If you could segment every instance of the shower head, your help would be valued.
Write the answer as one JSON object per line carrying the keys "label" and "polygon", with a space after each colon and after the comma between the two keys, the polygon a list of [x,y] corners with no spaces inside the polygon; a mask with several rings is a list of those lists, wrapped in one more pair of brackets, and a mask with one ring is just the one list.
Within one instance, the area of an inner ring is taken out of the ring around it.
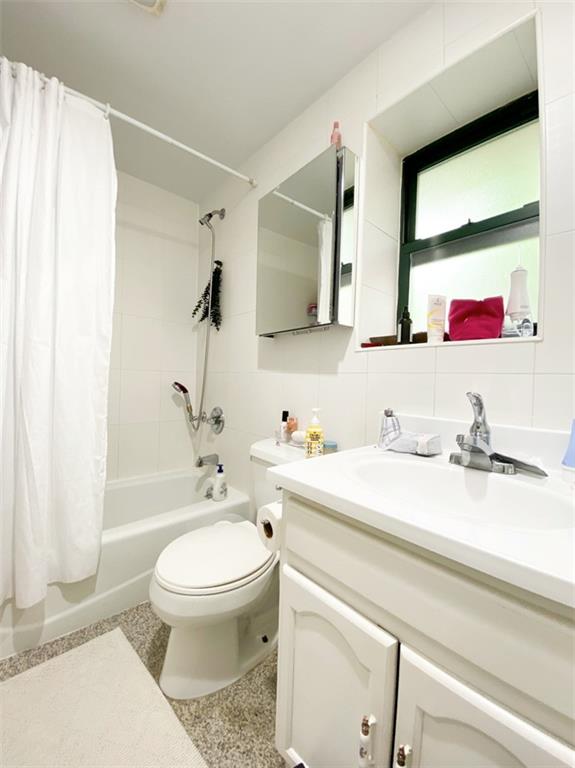
{"label": "shower head", "polygon": [[188,415],[188,419],[192,424],[194,421],[193,410],[189,395],[189,390],[184,385],[179,382],[173,382],[172,385],[173,389],[183,396],[183,397]]}
{"label": "shower head", "polygon": [[200,225],[209,225],[210,221],[214,216],[218,216],[222,221],[224,218],[226,213],[225,208],[214,210],[204,215],[199,220]]}

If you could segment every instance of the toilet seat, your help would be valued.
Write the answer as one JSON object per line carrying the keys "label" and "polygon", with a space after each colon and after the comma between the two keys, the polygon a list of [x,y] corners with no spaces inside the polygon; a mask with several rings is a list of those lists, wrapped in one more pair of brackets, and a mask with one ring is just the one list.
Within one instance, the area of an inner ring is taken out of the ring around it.
{"label": "toilet seat", "polygon": [[212,525],[201,528],[184,535],[169,544],[160,555],[156,564],[154,575],[158,584],[166,590],[175,594],[200,596],[218,594],[235,590],[257,579],[275,564],[275,554],[266,549],[260,540],[255,525],[248,521],[237,523],[223,521]]}

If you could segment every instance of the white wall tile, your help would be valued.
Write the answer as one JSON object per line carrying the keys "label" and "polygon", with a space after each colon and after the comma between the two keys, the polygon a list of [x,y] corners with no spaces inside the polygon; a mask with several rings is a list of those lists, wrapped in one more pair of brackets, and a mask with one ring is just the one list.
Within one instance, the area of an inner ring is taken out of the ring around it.
{"label": "white wall tile", "polygon": [[121,370],[118,368],[110,368],[108,388],[108,425],[116,425],[119,423],[120,409],[120,390]]}
{"label": "white wall tile", "polygon": [[286,373],[282,375],[280,387],[282,408],[290,411],[290,415],[298,417],[300,429],[305,429],[310,422],[312,415],[312,408],[319,407],[319,374]]}
{"label": "white wall tile", "polygon": [[386,234],[368,221],[365,221],[361,257],[361,280],[362,284],[379,290],[391,295],[395,294],[397,283],[398,261],[398,242]]}
{"label": "white wall tile", "polygon": [[541,428],[564,430],[569,430],[575,414],[575,377],[571,375],[562,375],[540,374],[535,376],[533,418],[533,426]]}
{"label": "white wall tile", "polygon": [[319,392],[320,422],[323,427],[326,439],[335,440],[338,444],[338,449],[343,450],[364,445],[365,438],[366,375],[362,373],[341,373],[339,374],[322,374],[319,378]]}
{"label": "white wall tile", "polygon": [[158,422],[160,413],[160,373],[156,371],[144,371],[122,370],[121,375],[120,400],[119,422],[122,424],[144,422]]}
{"label": "white wall tile", "polygon": [[399,236],[401,169],[400,158],[394,149],[369,126],[366,129],[366,155],[368,160],[365,164],[363,170],[365,177],[364,185],[363,214],[364,218],[374,224],[391,237],[397,240]]}
{"label": "white wall tile", "polygon": [[445,62],[447,66],[487,43],[493,37],[500,34],[504,29],[532,13],[534,9],[534,3],[517,1],[511,2],[449,2],[444,3],[445,15]]}
{"label": "white wall tile", "polygon": [[346,76],[339,80],[335,86],[328,92],[327,96],[329,115],[329,122],[339,121],[344,144],[352,150],[356,155],[360,156],[362,151],[364,122],[372,117],[376,111],[376,89],[378,73],[378,55],[377,51],[365,59]]}
{"label": "white wall tile", "polygon": [[148,423],[124,424],[119,426],[119,445],[118,472],[120,477],[127,477],[150,474],[158,471],[159,447],[159,425],[157,421]]}
{"label": "white wall tile", "polygon": [[290,334],[279,335],[274,338],[259,338],[257,342],[257,368],[261,370],[267,370],[279,372],[319,373],[320,363],[320,350],[322,345],[330,343],[327,339],[333,331],[318,331],[307,334],[296,335]]}
{"label": "white wall tile", "polygon": [[540,373],[575,373],[575,232],[555,235],[547,238],[545,252],[545,269],[543,319],[543,341],[536,344],[535,357],[535,372]]}
{"label": "white wall tile", "polygon": [[[140,317],[129,315],[122,315],[122,355],[121,364],[124,369],[139,370],[160,370],[162,346],[162,324],[160,320],[153,318]],[[176,367],[171,364],[170,368]]]}
{"label": "white wall tile", "polygon": [[378,434],[379,422],[379,413],[386,408],[391,408],[395,411],[419,415],[433,415],[434,399],[434,373],[393,373],[369,373],[367,379],[366,412],[366,439],[368,443],[376,442]]}
{"label": "white wall tile", "polygon": [[546,193],[544,213],[545,230],[548,235],[575,229],[575,176],[574,172],[575,156],[574,148],[575,140],[575,97],[571,95],[559,99],[547,105],[545,109],[546,117],[545,137],[546,167]]}
{"label": "white wall tile", "polygon": [[124,313],[145,317],[156,318],[162,318],[162,272],[160,256],[160,241],[152,236],[135,230],[127,230],[124,235],[125,251],[121,256],[123,265],[121,308]]}
{"label": "white wall tile", "polygon": [[395,320],[396,303],[395,296],[389,295],[368,286],[362,285],[359,292],[359,313],[358,336],[361,342],[368,342],[370,337],[393,334],[397,332]]}
{"label": "white wall tile", "polygon": [[443,35],[443,2],[434,5],[405,28],[397,33],[380,47],[379,52],[377,95],[377,110],[381,111],[432,77],[443,65],[444,48]]}
{"label": "white wall tile", "polygon": [[356,351],[356,342],[353,329],[334,327],[328,332],[319,334],[321,343],[319,345],[319,372],[324,373],[342,373],[363,372],[367,371],[367,353]]}
{"label": "white wall tile", "polygon": [[166,371],[173,370],[179,368],[188,368],[194,365],[196,358],[196,347],[194,330],[192,324],[180,323],[176,323],[164,321],[162,325],[162,337],[160,361],[161,370]]}
{"label": "white wall tile", "polygon": [[574,35],[575,21],[575,8],[572,2],[553,2],[547,0],[537,3],[541,16],[542,43],[543,53],[543,96],[545,104],[573,93],[575,89],[575,39]]}
{"label": "white wall tile", "polygon": [[368,362],[368,373],[434,373],[436,362],[436,347],[425,345],[412,347],[406,346],[392,346],[367,352]]}
{"label": "white wall tile", "polygon": [[111,351],[110,368],[121,368],[121,360],[122,320],[122,315],[116,312],[113,316],[112,341],[111,346]]}
{"label": "white wall tile", "polygon": [[197,259],[196,252],[189,246],[165,240],[160,259],[161,273],[162,307],[162,316],[164,320],[182,323],[192,323],[192,313],[198,297],[197,280]]}
{"label": "white wall tile", "polygon": [[[116,300],[113,328],[108,420],[110,437],[108,456],[108,478],[159,471],[181,466],[181,447],[187,430],[182,398],[173,397],[172,380],[183,380],[189,388],[195,407],[195,375],[197,334],[191,321],[191,313],[197,297],[198,242],[197,205],[120,173],[120,188],[117,215],[117,267]],[[159,422],[179,423],[172,431],[181,438],[172,452],[165,446],[168,428],[164,428],[161,456]],[[188,434],[188,450],[194,452],[194,442]]]}
{"label": "white wall tile", "polygon": [[169,470],[190,468],[194,466],[195,456],[191,434],[191,429],[184,419],[177,421],[159,422],[159,451],[158,468],[160,472]]}
{"label": "white wall tile", "polygon": [[510,342],[497,344],[480,344],[472,346],[453,346],[446,344],[437,346],[437,371],[443,373],[533,373],[536,342]]}
{"label": "white wall tile", "polygon": [[118,476],[118,465],[119,443],[119,425],[108,424],[107,445],[107,480],[115,480]]}
{"label": "white wall tile", "polygon": [[479,392],[484,398],[488,420],[493,423],[530,426],[532,419],[533,389],[533,376],[528,374],[495,374],[468,372],[466,373],[437,373],[435,387],[435,416],[459,419],[471,418],[471,408],[466,395],[467,390]]}

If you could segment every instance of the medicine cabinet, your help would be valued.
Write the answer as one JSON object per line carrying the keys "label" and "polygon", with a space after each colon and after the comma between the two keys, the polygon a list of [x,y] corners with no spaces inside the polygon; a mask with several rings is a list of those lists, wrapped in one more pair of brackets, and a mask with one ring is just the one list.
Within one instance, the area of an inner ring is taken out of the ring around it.
{"label": "medicine cabinet", "polygon": [[269,336],[289,332],[305,332],[334,325],[353,326],[357,220],[357,160],[349,149],[332,146],[260,199],[258,211],[258,238],[256,328],[259,336]]}

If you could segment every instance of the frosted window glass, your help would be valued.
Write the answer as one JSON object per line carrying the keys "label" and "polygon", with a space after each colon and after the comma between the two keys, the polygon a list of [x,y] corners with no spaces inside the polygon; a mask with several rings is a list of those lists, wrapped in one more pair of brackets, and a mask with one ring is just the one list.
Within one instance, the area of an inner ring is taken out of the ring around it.
{"label": "frosted window glass", "polygon": [[418,173],[416,215],[416,239],[421,239],[457,228],[471,221],[476,222],[539,200],[539,122],[534,121]]}
{"label": "frosted window glass", "polygon": [[528,270],[528,288],[533,320],[537,321],[539,270],[539,237],[531,237],[517,242],[507,243],[432,261],[427,261],[418,264],[414,254],[410,275],[409,308],[415,332],[427,330],[427,306],[429,294],[438,294],[447,296],[447,317],[449,310],[449,304],[452,299],[481,299],[502,294],[506,306],[509,293],[510,281],[510,273],[519,263]]}

